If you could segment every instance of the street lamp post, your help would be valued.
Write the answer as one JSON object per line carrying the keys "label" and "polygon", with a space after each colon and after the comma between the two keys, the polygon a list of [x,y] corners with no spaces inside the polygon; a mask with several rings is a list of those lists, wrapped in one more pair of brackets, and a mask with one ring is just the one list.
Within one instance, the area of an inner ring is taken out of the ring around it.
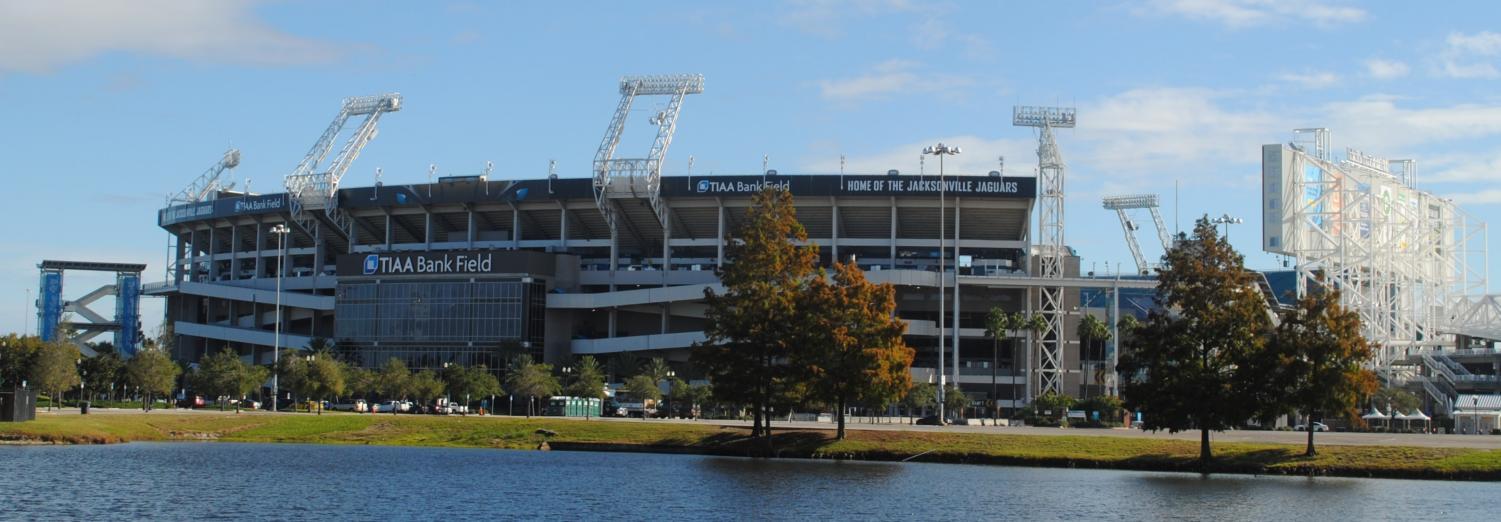
{"label": "street lamp post", "polygon": [[1479,427],[1478,395],[1476,396],[1472,396],[1472,424],[1474,431],[1477,435],[1481,433]]}
{"label": "street lamp post", "polygon": [[1243,220],[1237,217],[1233,217],[1226,213],[1220,217],[1212,219],[1210,223],[1217,225],[1224,225],[1224,235],[1227,242],[1229,241],[1228,232],[1228,226],[1234,224],[1242,224]]}
{"label": "street lamp post", "polygon": [[285,270],[285,237],[291,230],[283,223],[272,227],[270,232],[277,236],[278,252],[275,312],[275,331],[274,336],[273,359],[272,401],[271,408],[273,412],[279,411],[279,356],[281,349],[281,329],[282,315],[281,311],[282,293],[282,281]]}
{"label": "street lamp post", "polygon": [[[668,398],[664,398],[664,405],[667,410],[667,418],[671,418],[673,413],[672,404],[670,401],[670,394],[672,390],[670,388]],[[667,372],[668,381],[670,386],[675,378],[675,371],[670,368]]]}
{"label": "street lamp post", "polygon": [[[945,356],[945,330],[944,325],[946,289],[945,261],[946,235],[945,225],[946,217],[946,184],[944,180],[944,156],[961,154],[960,147],[950,147],[940,142],[936,145],[924,148],[923,154],[937,156],[940,162],[939,184],[940,188],[939,250],[938,269],[939,305],[937,324],[938,330],[938,363],[937,410],[940,423],[946,418],[944,408],[946,389]],[[957,341],[954,364],[955,378],[958,377]]]}

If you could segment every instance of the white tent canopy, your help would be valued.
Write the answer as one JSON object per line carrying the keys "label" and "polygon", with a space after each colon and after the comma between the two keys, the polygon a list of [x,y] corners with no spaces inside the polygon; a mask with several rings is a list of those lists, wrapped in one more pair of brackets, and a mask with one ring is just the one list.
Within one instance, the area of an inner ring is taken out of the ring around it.
{"label": "white tent canopy", "polygon": [[1365,414],[1361,418],[1365,420],[1389,420],[1391,417],[1381,412],[1379,409],[1373,408],[1372,413]]}
{"label": "white tent canopy", "polygon": [[1395,420],[1410,421],[1425,421],[1430,420],[1430,417],[1425,414],[1420,410],[1416,410],[1410,414],[1404,414],[1398,413]]}

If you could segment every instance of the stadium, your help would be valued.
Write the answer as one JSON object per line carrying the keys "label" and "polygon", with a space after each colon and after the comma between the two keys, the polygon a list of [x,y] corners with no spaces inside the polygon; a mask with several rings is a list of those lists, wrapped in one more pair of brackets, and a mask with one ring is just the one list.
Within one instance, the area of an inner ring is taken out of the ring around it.
{"label": "stadium", "polygon": [[[277,194],[237,192],[220,179],[239,162],[234,150],[170,200],[156,222],[171,237],[164,281],[139,285],[141,294],[164,298],[175,358],[190,363],[226,347],[262,365],[271,362],[275,347],[303,348],[322,339],[355,364],[373,368],[395,357],[420,370],[453,364],[501,367],[509,357],[522,353],[564,367],[583,354],[603,359],[610,382],[617,382],[642,360],[662,356],[686,379],[699,378],[689,361],[690,348],[704,340],[705,290],[721,291],[716,273],[755,193],[767,185],[788,190],[822,267],[853,258],[871,281],[895,285],[898,314],[907,323],[906,342],[918,350],[912,373],[917,382],[956,382],[977,406],[1011,410],[1048,391],[1080,397],[1116,393],[1115,338],[1080,342],[1078,324],[1091,314],[1113,328],[1122,316],[1146,314],[1156,282],[1134,234],[1140,227],[1132,212],[1149,211],[1164,249],[1171,243],[1153,194],[1107,197],[1103,207],[1116,213],[1137,266],[1132,275],[1081,273],[1078,254],[1064,240],[1064,164],[1052,129],[1074,127],[1073,108],[1016,107],[1013,125],[1036,129],[1039,162],[1034,176],[943,172],[942,156],[960,152],[940,144],[923,152],[939,159],[939,174],[903,172],[670,176],[660,173],[684,98],[704,89],[701,75],[623,77],[619,103],[586,178],[500,179],[489,166],[477,175],[430,178],[428,183],[355,187],[339,184],[362,148],[374,138],[381,116],[403,108],[400,94],[350,98]],[[1417,189],[1414,162],[1382,159],[1351,149],[1341,161],[1331,157],[1326,129],[1299,129],[1292,142],[1263,147],[1263,249],[1284,257],[1283,269],[1258,273],[1259,288],[1272,315],[1322,285],[1340,290],[1343,304],[1360,312],[1367,337],[1380,344],[1376,362],[1384,382],[1413,389],[1436,416],[1454,415],[1465,395],[1501,392],[1501,357],[1491,340],[1501,338],[1501,301],[1486,295],[1484,227],[1450,202]],[[638,98],[667,98],[647,122],[658,131],[644,157],[621,157],[617,149]],[[986,316],[994,308],[1039,316],[1045,325],[995,338],[986,331]],[[123,332],[137,317],[97,326]],[[39,315],[56,323],[60,306],[41,307]],[[127,354],[141,340],[124,333]]]}
{"label": "stadium", "polygon": [[[769,184],[793,193],[798,217],[819,249],[822,266],[853,257],[872,281],[895,284],[900,316],[909,322],[907,341],[918,350],[919,379],[929,379],[937,363],[939,178],[900,175],[766,175],[661,178],[661,220],[646,197],[609,198],[616,226],[597,207],[591,179],[488,180],[481,176],[443,179],[428,184],[339,189],[340,209],[352,226],[346,236],[319,220],[306,229],[290,214],[289,194],[223,196],[196,209],[164,209],[159,224],[175,238],[178,261],[167,284],[147,287],[148,295],[166,295],[169,321],[175,326],[177,358],[190,361],[226,346],[268,363],[275,334],[276,284],[282,285],[282,346],[303,347],[316,337],[327,338],[363,365],[375,366],[394,356],[419,369],[451,363],[496,365],[502,350],[522,349],[548,362],[564,362],[577,355],[651,357],[686,362],[690,345],[703,340],[703,291],[719,288],[714,270],[723,262],[726,241],[741,224],[752,193]],[[1035,177],[945,176],[949,230],[946,277],[951,295],[946,320],[959,326],[948,342],[958,342],[960,382],[988,392],[994,369],[1007,401],[1018,397],[1029,373],[1024,354],[998,353],[983,328],[991,306],[1027,312],[1030,292],[1043,281],[1027,272]],[[1077,279],[1077,261],[1067,271]]]}

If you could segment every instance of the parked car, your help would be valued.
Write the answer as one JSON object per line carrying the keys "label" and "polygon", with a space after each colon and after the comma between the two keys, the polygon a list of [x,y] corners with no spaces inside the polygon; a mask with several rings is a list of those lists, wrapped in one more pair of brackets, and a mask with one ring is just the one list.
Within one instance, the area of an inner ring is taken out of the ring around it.
{"label": "parked car", "polygon": [[[1323,423],[1319,422],[1312,422],[1312,428],[1314,432],[1325,432],[1329,431],[1329,427]],[[1300,424],[1294,427],[1294,431],[1307,431],[1310,427]]]}
{"label": "parked car", "polygon": [[942,426],[946,424],[937,415],[932,415],[920,418],[916,422],[917,425],[923,425]]}
{"label": "parked car", "polygon": [[410,412],[412,408],[412,403],[407,401],[386,401],[375,406],[375,412],[379,413],[404,412]]}
{"label": "parked car", "polygon": [[328,409],[336,411],[349,411],[362,413],[368,411],[368,406],[366,402],[360,398],[350,403],[339,403],[330,405]]}
{"label": "parked car", "polygon": [[183,408],[202,408],[206,406],[206,401],[202,396],[198,395],[184,398],[178,400],[177,406]]}

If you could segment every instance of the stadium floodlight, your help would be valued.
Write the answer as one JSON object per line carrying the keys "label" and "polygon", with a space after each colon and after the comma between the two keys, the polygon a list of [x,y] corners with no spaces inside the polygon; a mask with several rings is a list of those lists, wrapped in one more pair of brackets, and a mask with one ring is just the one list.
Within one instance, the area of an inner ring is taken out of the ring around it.
{"label": "stadium floodlight", "polygon": [[1229,241],[1228,232],[1228,226],[1234,224],[1243,224],[1243,219],[1236,217],[1232,217],[1227,213],[1219,217],[1211,219],[1211,223],[1215,225],[1224,225],[1225,227],[1224,235],[1227,242]]}
{"label": "stadium floodlight", "polygon": [[[938,352],[939,358],[937,370],[938,378],[937,388],[938,416],[941,423],[945,417],[944,408],[945,384],[945,341],[944,337],[945,333],[944,325],[946,282],[945,266],[946,256],[946,233],[945,229],[946,211],[946,201],[944,173],[944,156],[961,154],[961,150],[958,146],[950,147],[940,142],[933,146],[925,147],[922,151],[924,155],[937,155],[940,161],[939,188],[940,211],[939,228],[939,250],[938,269],[939,307],[937,324],[938,332]],[[953,359],[955,379],[958,380],[958,340],[954,344],[955,353]]]}

